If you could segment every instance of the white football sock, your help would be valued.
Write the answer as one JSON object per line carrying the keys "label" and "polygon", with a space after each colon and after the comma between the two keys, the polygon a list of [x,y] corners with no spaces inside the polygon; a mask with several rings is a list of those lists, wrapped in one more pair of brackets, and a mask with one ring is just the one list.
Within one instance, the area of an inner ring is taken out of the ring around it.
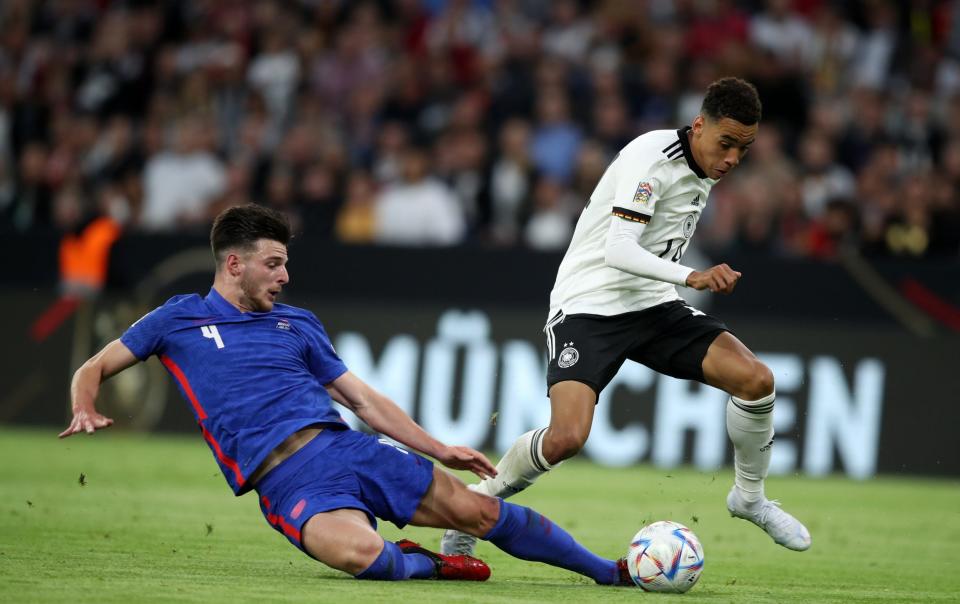
{"label": "white football sock", "polygon": [[775,396],[775,392],[756,401],[747,401],[731,396],[726,406],[726,423],[728,435],[734,445],[735,484],[741,495],[741,499],[747,503],[755,503],[764,500],[764,480],[767,475],[770,463],[774,434],[772,418]]}
{"label": "white football sock", "polygon": [[527,488],[543,474],[560,464],[550,465],[543,456],[542,447],[542,442],[546,427],[536,430],[530,431],[520,436],[504,455],[496,466],[498,474],[495,478],[488,478],[475,485],[470,485],[474,490],[495,497],[507,498]]}

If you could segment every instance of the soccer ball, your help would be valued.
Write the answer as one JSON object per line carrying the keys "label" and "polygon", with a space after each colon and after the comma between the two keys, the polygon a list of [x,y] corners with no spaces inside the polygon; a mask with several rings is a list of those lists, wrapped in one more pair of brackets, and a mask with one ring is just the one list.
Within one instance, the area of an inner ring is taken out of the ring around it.
{"label": "soccer ball", "polygon": [[627,562],[630,575],[635,584],[645,591],[681,593],[688,591],[698,580],[704,565],[704,556],[703,549],[697,537],[688,527],[673,521],[658,521],[645,527],[634,536],[627,553]]}

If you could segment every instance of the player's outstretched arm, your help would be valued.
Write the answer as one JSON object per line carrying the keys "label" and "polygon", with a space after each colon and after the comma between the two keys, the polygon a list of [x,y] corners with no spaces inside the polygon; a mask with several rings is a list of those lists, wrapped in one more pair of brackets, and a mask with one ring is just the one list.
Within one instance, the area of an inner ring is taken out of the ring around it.
{"label": "player's outstretched arm", "polygon": [[95,404],[101,383],[108,378],[133,365],[140,360],[118,339],[108,344],[98,353],[83,364],[74,374],[71,385],[71,398],[73,417],[67,429],[60,433],[58,437],[63,438],[82,431],[91,434],[96,430],[106,428],[113,424],[113,420],[96,411]]}
{"label": "player's outstretched arm", "polygon": [[610,220],[605,247],[605,262],[607,266],[644,278],[676,284],[683,285],[693,270],[678,263],[656,256],[641,245],[640,240],[645,228],[645,224],[626,220],[613,215]]}
{"label": "player's outstretched arm", "polygon": [[334,399],[347,407],[373,429],[415,450],[435,458],[446,466],[453,469],[468,470],[483,478],[496,475],[495,467],[483,454],[469,447],[447,445],[434,438],[415,422],[389,398],[377,391],[348,371],[326,386],[327,390]]}

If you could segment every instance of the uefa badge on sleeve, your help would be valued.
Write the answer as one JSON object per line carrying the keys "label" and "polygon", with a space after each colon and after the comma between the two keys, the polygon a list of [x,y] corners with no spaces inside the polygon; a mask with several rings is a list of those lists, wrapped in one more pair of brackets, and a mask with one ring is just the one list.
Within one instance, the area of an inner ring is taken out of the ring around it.
{"label": "uefa badge on sleeve", "polygon": [[558,359],[558,364],[560,368],[567,368],[571,367],[577,363],[579,359],[579,353],[576,348],[572,347],[572,343],[565,345],[566,346],[561,352]]}
{"label": "uefa badge on sleeve", "polygon": [[651,183],[644,181],[640,182],[633,199],[634,202],[644,205],[648,205],[653,192]]}

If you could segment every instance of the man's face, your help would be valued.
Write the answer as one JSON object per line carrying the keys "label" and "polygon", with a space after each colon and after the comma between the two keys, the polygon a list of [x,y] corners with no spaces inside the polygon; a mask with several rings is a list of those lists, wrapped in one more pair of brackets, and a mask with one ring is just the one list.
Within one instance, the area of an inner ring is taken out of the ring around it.
{"label": "man's face", "polygon": [[712,179],[720,179],[739,164],[755,139],[759,124],[747,125],[726,117],[716,121],[699,115],[693,122],[691,146],[695,161],[707,176]]}
{"label": "man's face", "polygon": [[242,266],[239,283],[241,291],[240,304],[246,311],[267,312],[271,310],[282,288],[289,280],[286,264],[288,259],[286,246],[279,242],[267,239],[259,239],[254,250],[248,253],[241,253],[239,257]]}

